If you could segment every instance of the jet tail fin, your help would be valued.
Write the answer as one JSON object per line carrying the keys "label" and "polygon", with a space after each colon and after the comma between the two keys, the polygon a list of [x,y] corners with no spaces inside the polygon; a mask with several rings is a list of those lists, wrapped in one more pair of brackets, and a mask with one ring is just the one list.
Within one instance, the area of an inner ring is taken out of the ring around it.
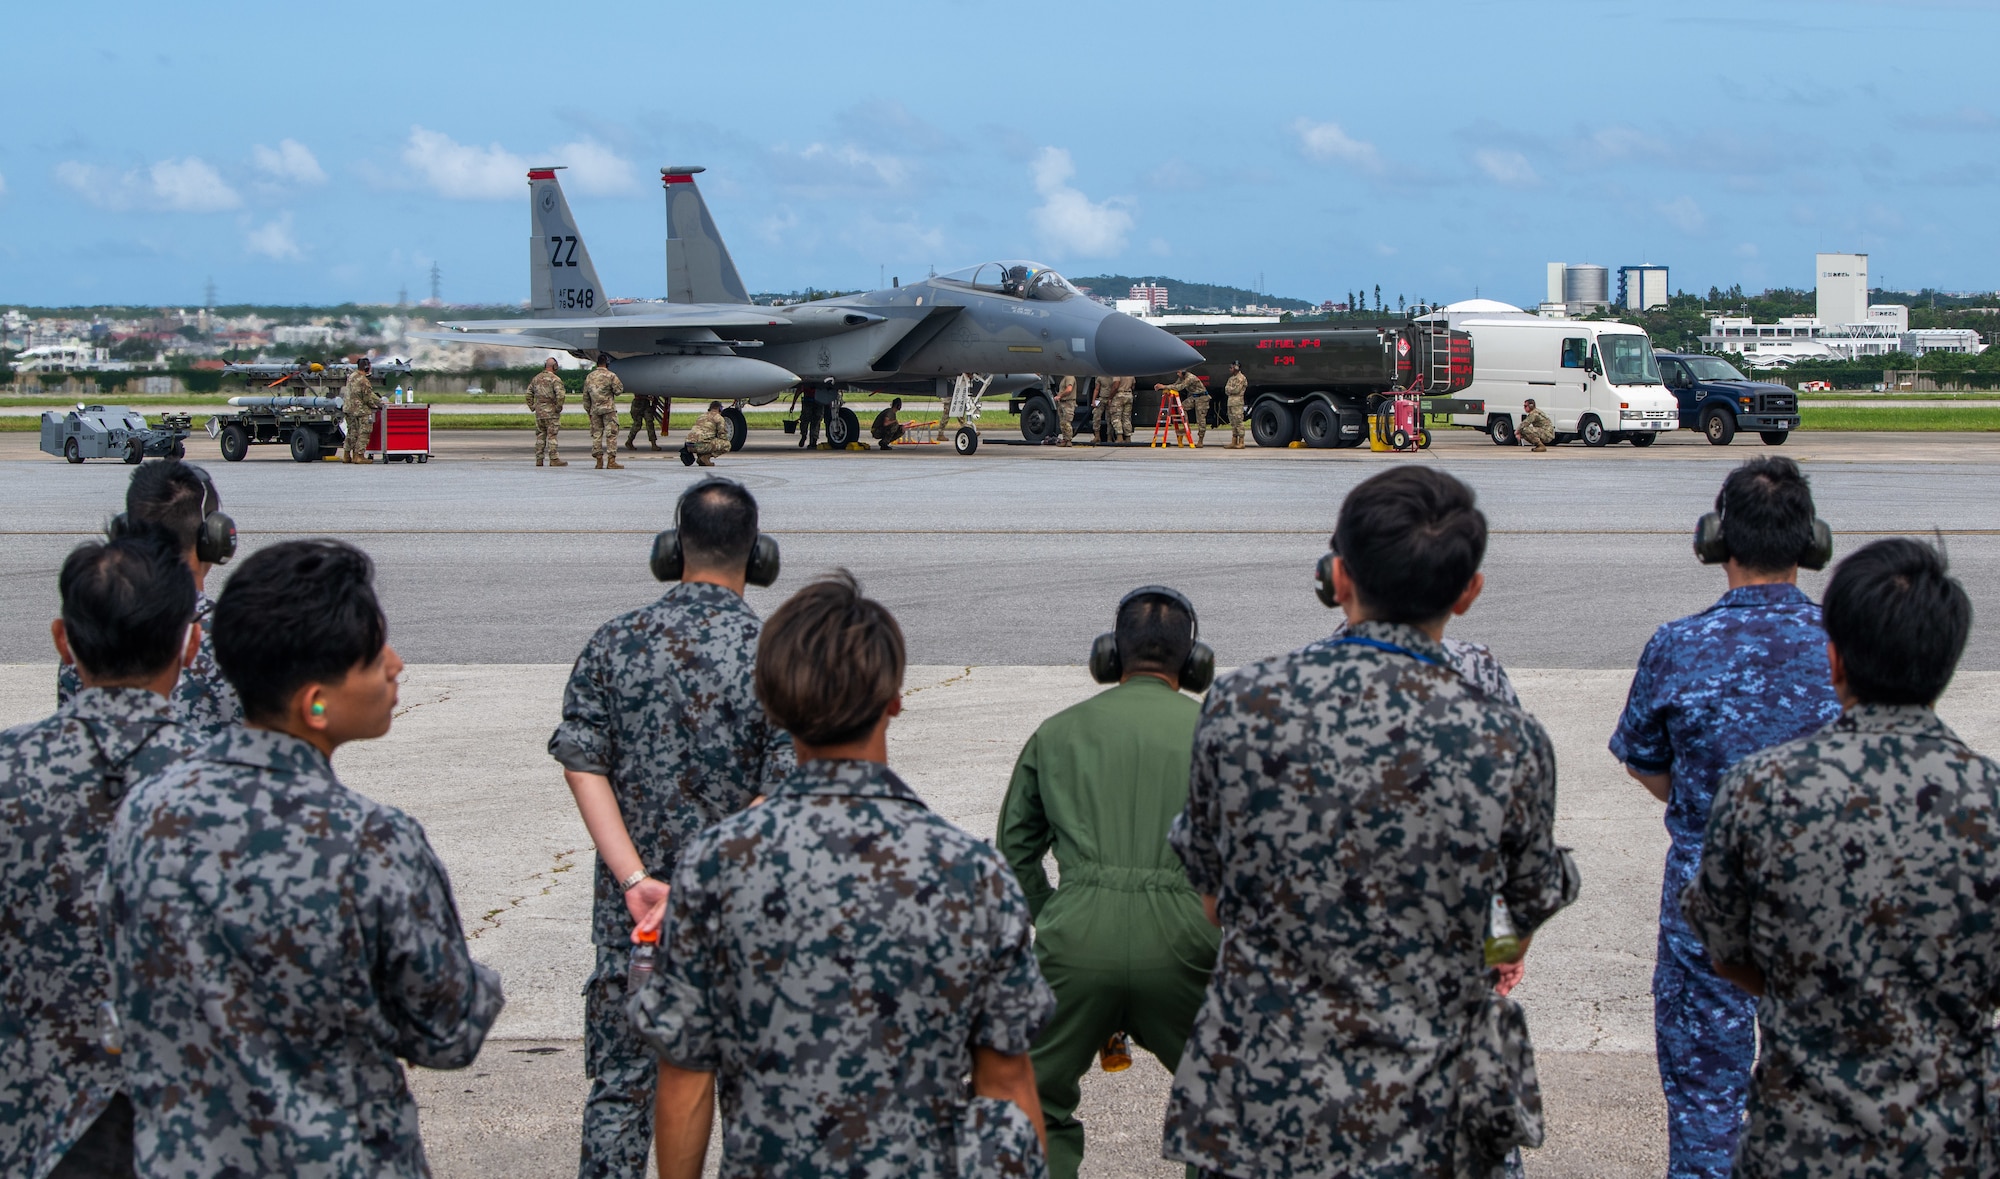
{"label": "jet tail fin", "polygon": [[556,175],[558,167],[532,168],[528,174],[531,207],[530,268],[531,307],[534,318],[594,317],[609,314],[606,297]]}
{"label": "jet tail fin", "polygon": [[660,169],[665,195],[667,230],[666,248],[669,303],[750,303],[749,296],[695,182],[694,175],[706,169],[698,166],[670,166]]}

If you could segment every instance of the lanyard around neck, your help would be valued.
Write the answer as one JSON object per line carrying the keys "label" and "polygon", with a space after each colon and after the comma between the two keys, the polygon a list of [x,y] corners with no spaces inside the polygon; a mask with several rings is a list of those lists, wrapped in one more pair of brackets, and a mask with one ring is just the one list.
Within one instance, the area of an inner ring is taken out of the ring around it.
{"label": "lanyard around neck", "polygon": [[1345,635],[1336,641],[1339,644],[1364,646],[1388,653],[1404,655],[1424,664],[1434,666],[1442,666],[1442,660],[1401,645],[1362,636]]}

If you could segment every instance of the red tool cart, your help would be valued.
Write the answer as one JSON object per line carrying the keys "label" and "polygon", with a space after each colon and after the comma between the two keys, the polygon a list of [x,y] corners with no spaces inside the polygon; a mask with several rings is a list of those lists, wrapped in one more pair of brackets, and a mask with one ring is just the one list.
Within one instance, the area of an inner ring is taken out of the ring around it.
{"label": "red tool cart", "polygon": [[391,404],[385,404],[378,410],[372,427],[367,449],[381,454],[385,462],[393,461],[427,463],[431,455],[431,407],[426,404]]}

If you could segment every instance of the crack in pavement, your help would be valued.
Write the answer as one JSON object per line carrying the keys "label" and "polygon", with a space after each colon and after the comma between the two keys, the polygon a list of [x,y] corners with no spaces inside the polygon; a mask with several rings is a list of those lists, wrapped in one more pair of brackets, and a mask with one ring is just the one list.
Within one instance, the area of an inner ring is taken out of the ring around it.
{"label": "crack in pavement", "polygon": [[929,684],[906,690],[902,694],[902,698],[906,699],[920,692],[933,689],[946,687],[969,678],[974,669],[972,665],[966,665],[962,671],[934,684]]}
{"label": "crack in pavement", "polygon": [[435,699],[416,702],[398,708],[393,714],[393,719],[399,719],[421,708],[449,702],[453,699],[453,687],[445,686],[442,690],[442,694]]}
{"label": "crack in pavement", "polygon": [[544,886],[539,890],[513,897],[504,905],[487,910],[481,917],[478,925],[466,933],[467,941],[476,940],[486,932],[499,928],[504,914],[520,906],[530,899],[549,895],[557,885],[559,875],[573,870],[576,866],[575,859],[584,849],[577,848],[558,852],[550,869],[535,873],[525,878],[529,882],[546,879]]}

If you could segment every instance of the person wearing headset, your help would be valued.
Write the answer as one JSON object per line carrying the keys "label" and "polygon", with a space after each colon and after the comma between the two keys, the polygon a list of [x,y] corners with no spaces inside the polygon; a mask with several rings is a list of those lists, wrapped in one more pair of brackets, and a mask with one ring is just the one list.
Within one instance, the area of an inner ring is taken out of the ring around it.
{"label": "person wearing headset", "polygon": [[1488,527],[1470,488],[1437,468],[1406,466],[1382,472],[1351,489],[1313,577],[1321,600],[1347,617],[1343,636],[1235,670],[1209,690],[1194,737],[1187,803],[1168,835],[1223,942],[1211,981],[1184,1050],[1165,1118],[1162,1154],[1217,1176],[1283,1175],[1305,1158],[1319,1174],[1494,1175],[1513,1146],[1539,1144],[1543,1132],[1531,1076],[1515,1063],[1531,1057],[1520,1008],[1494,991],[1489,917],[1502,900],[1519,940],[1504,956],[1517,961],[1538,929],[1577,895],[1578,875],[1570,853],[1555,844],[1556,764],[1548,732],[1532,717],[1462,678],[1440,641],[1447,624],[1479,598]]}
{"label": "person wearing headset", "polygon": [[[209,736],[244,719],[239,697],[216,663],[210,621],[213,603],[206,593],[207,578],[212,568],[229,563],[237,551],[237,532],[233,520],[221,511],[220,495],[205,469],[177,460],[167,459],[140,464],[129,482],[124,513],[114,519],[109,531],[113,538],[140,526],[158,526],[176,538],[196,585],[196,621],[202,629],[199,650],[170,693],[177,723],[199,736]],[[58,668],[57,702],[64,705],[84,684],[72,661],[65,660]]]}
{"label": "person wearing headset", "polygon": [[635,926],[664,896],[683,847],[697,832],[743,807],[789,773],[795,763],[789,735],[772,723],[754,691],[752,671],[762,623],[742,597],[746,585],[770,586],[777,576],[780,559],[775,541],[759,532],[757,501],[741,484],[710,477],[681,494],[674,528],[656,538],[651,568],[658,579],[675,583],[655,602],[611,619],[596,630],[575,663],[564,696],[561,722],[548,741],[597,849],[591,934],[597,965],[585,988],[586,1072],[592,1080],[583,1115],[579,1177],[645,1177],[652,1138],[658,1066],[627,1017],[627,980]]}
{"label": "person wearing headset", "polygon": [[[1178,591],[1153,584],[1128,592],[1116,608],[1114,631],[1097,638],[1089,663],[1097,681],[1116,685],[1044,721],[1020,753],[1001,812],[996,845],[1015,873],[1036,923],[1035,952],[1057,999],[1056,1012],[1031,1049],[1048,1138],[1051,1179],[1075,1179],[1084,1153],[1084,1126],[1075,1116],[1081,1078],[1106,1042],[1124,1032],[1174,1070],[1207,987],[1219,939],[1166,842],[1168,827],[1185,802],[1198,705],[1186,692],[1201,693],[1213,677],[1214,653],[1199,640],[1194,605]],[[1041,862],[1053,847],[1061,885],[1052,889]]]}
{"label": "person wearing headset", "polygon": [[1631,776],[1663,803],[1671,844],[1665,863],[1653,984],[1658,1064],[1669,1116],[1669,1177],[1727,1176],[1731,1171],[1756,1053],[1755,999],[1718,974],[1701,939],[1682,913],[1680,898],[1699,866],[1717,783],[1731,767],[1753,753],[1806,736],[1840,717],[1820,609],[1797,585],[1799,568],[1823,568],[1832,554],[1831,532],[1816,516],[1808,480],[1790,459],[1764,455],[1732,470],[1696,532],[1695,553],[1704,564],[1722,564],[1728,589],[1710,609],[1660,626],[1645,648],[1609,748]]}

